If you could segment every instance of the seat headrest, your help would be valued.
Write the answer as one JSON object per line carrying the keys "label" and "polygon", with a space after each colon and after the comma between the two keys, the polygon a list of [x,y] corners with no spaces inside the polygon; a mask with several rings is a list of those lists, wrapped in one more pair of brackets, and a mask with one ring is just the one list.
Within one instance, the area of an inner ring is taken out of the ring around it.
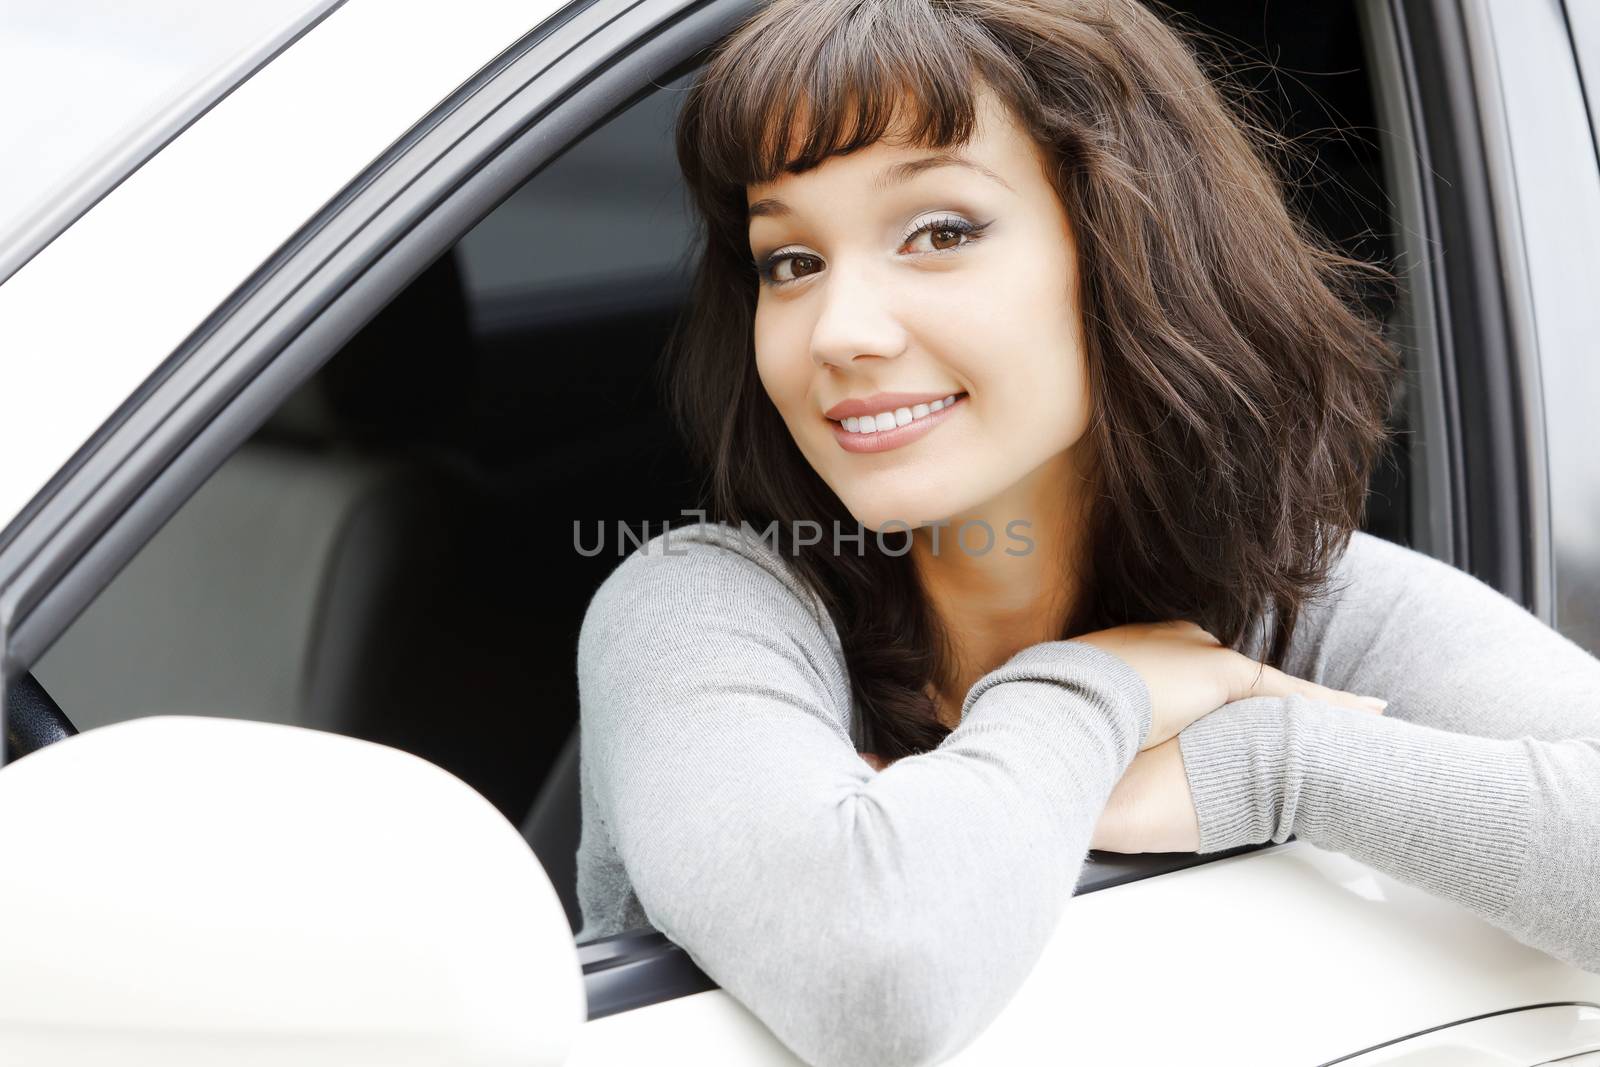
{"label": "seat headrest", "polygon": [[341,440],[376,445],[398,441],[430,443],[454,439],[466,418],[470,399],[474,395],[479,368],[460,271],[453,252],[447,252],[428,267],[286,401],[263,426],[260,434],[275,441],[311,445]]}

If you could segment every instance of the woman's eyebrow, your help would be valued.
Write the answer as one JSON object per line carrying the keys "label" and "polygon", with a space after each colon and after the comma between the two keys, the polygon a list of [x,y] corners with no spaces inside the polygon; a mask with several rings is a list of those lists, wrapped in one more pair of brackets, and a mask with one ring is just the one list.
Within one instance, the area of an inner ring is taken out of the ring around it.
{"label": "woman's eyebrow", "polygon": [[[1015,192],[1005,180],[982,164],[952,152],[943,152],[889,165],[880,172],[873,185],[873,189],[880,190],[906,182],[923,172],[945,166],[956,166],[966,168],[991,179],[1010,191]],[[792,209],[778,198],[763,198],[748,205],[748,218],[785,216],[792,213]]]}
{"label": "woman's eyebrow", "polygon": [[946,166],[958,166],[974,171],[998,183],[1009,191],[1015,191],[1004,179],[982,164],[954,152],[946,151],[890,165],[881,171],[873,186],[879,190],[908,181],[922,172]]}

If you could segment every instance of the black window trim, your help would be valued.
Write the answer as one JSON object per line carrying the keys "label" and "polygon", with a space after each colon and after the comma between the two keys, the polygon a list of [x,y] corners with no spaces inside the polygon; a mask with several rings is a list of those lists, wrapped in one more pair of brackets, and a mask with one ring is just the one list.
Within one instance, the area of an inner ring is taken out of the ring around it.
{"label": "black window trim", "polygon": [[1394,245],[1402,294],[1391,323],[1391,340],[1407,351],[1404,449],[1410,467],[1406,475],[1407,541],[1413,548],[1454,564],[1458,495],[1455,485],[1452,441],[1444,396],[1455,388],[1445,377],[1448,367],[1441,355],[1433,234],[1437,228],[1424,187],[1424,175],[1430,172],[1427,149],[1417,131],[1415,82],[1392,0],[1358,0],[1357,5],[1376,113],[1386,194],[1391,204]]}
{"label": "black window trim", "polygon": [[1460,0],[1391,0],[1414,97],[1412,116],[1426,164],[1424,187],[1431,245],[1440,249],[1433,276],[1450,467],[1453,545],[1446,558],[1550,622],[1549,515],[1543,502],[1543,432],[1535,360],[1525,307],[1518,306],[1505,281],[1509,269],[1527,275],[1520,249],[1503,244],[1515,231],[1515,208],[1503,178],[1509,160],[1494,160],[1483,136],[1484,123],[1503,122],[1503,115],[1482,104],[1492,90],[1492,45]]}

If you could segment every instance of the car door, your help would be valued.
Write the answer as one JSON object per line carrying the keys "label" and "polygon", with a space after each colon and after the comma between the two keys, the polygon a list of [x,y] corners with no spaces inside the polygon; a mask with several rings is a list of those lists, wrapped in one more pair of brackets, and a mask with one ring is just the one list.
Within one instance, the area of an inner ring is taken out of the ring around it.
{"label": "car door", "polygon": [[[215,137],[161,171],[159,156],[96,207],[106,222],[57,239],[0,290],[2,349],[35,352],[51,367],[26,383],[32,415],[0,430],[8,453],[30,458],[8,473],[0,514],[13,516],[0,540],[0,622],[8,678],[27,670],[103,586],[251,432],[369,319],[527,177],[581,135],[687,64],[755,6],[747,2],[579,2],[539,19],[509,5],[467,5],[483,19],[417,89],[417,55],[431,56],[437,19],[351,0],[296,44],[321,43],[273,83],[273,63],[235,92],[237,112],[215,109],[189,129]],[[1553,1001],[1600,995],[1596,983],[1458,917],[1441,918],[1429,898],[1341,858],[1280,846],[1219,862],[1137,863],[1079,902],[1015,1009],[968,1061],[1050,1046],[1063,1002],[1095,1022],[1071,1042],[1110,1062],[1126,1052],[1131,1035],[1177,1054],[1196,1038],[1237,1048],[1237,1062],[1312,1062],[1448,1021],[1463,1002],[1504,1010],[1507,987],[1490,973],[1450,974],[1463,953],[1517,970],[1519,994]],[[1473,253],[1501,254],[1476,121],[1460,109],[1467,47],[1487,48],[1485,30],[1446,4],[1372,2],[1361,7],[1387,68],[1390,114],[1432,152],[1400,177],[1418,242],[1453,240],[1407,313],[1422,338],[1415,421],[1429,450],[1410,491],[1426,517],[1417,542],[1522,597],[1545,573],[1528,563],[1536,518],[1522,502],[1529,420],[1522,393],[1494,390],[1527,367],[1512,360],[1503,293]],[[660,935],[644,931],[583,947],[592,1019],[576,1062],[625,1062],[673,1049],[750,1063],[794,1061],[766,1030]],[[1155,917],[1166,923],[1154,936],[1189,965],[1167,969],[1137,1002],[1116,994],[1152,980],[1126,952],[1122,933]],[[1360,1016],[1338,1035],[1316,1037],[1292,1022],[1305,1002],[1349,1003],[1345,978],[1364,976]],[[350,79],[350,56],[368,57],[362,112],[335,120],[319,113]],[[134,280],[99,323],[73,320],[82,299]],[[1436,942],[1410,945],[1402,931],[1432,923]],[[218,235],[220,217],[243,219],[239,236]],[[164,242],[154,218],[183,223]],[[1150,1004],[1172,1025],[1151,1034]],[[1274,937],[1261,937],[1260,916],[1275,917]],[[1293,969],[1302,979],[1291,989],[1274,977]],[[1238,1007],[1246,988],[1259,1016]]]}

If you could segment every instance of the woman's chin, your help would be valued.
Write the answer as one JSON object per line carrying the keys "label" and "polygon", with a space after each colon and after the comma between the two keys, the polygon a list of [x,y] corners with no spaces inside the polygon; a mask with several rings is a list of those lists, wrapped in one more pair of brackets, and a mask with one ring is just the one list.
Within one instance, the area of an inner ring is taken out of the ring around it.
{"label": "woman's chin", "polygon": [[902,543],[900,539],[909,531],[937,522],[941,513],[937,508],[930,508],[925,501],[918,504],[908,501],[902,507],[881,503],[869,509],[851,509],[852,516],[869,532],[883,536],[887,545],[894,547]]}
{"label": "woman's chin", "polygon": [[870,533],[882,533],[886,545],[899,546],[906,532],[947,520],[982,499],[981,494],[971,491],[964,471],[956,471],[952,462],[936,470],[917,469],[863,478],[854,478],[846,483],[830,483],[837,497],[855,521]]}

